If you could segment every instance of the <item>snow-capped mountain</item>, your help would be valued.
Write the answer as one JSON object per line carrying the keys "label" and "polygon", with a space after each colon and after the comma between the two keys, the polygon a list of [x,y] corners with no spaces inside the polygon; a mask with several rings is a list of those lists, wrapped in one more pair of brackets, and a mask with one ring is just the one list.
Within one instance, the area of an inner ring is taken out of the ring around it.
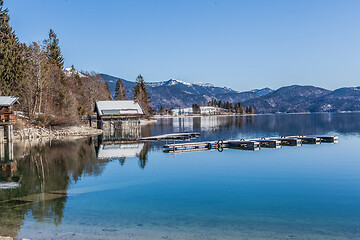
{"label": "snow-capped mountain", "polygon": [[[153,107],[158,107],[162,106],[166,108],[190,107],[194,103],[199,103],[201,102],[206,103],[214,99],[225,101],[240,102],[256,97],[263,96],[255,91],[260,91],[260,90],[245,92],[239,92],[227,87],[217,87],[211,84],[198,82],[192,83],[174,79],[169,79],[171,80],[160,82],[147,82],[148,90],[150,94]],[[119,78],[104,74],[99,74],[109,85],[112,96],[114,96],[116,83]],[[122,79],[124,85],[128,92],[128,96],[132,97],[132,93],[131,91],[135,85],[135,82],[129,81]]]}
{"label": "snow-capped mountain", "polygon": [[65,67],[64,72],[67,76],[70,76],[75,73],[80,74],[78,75],[82,78],[87,76],[82,73],[78,71],[71,68],[66,68]]}
{"label": "snow-capped mountain", "polygon": [[[313,86],[302,86],[296,85],[283,87],[275,90],[269,88],[255,89],[250,91],[240,92],[224,87],[216,87],[211,84],[197,83],[189,83],[178,80],[172,79],[162,82],[147,82],[148,90],[151,96],[152,106],[158,108],[162,106],[165,108],[179,108],[190,107],[195,103],[205,103],[214,99],[233,103],[240,102],[245,106],[252,105],[255,109],[256,113],[301,112],[323,112],[346,111],[360,111],[360,87],[350,87],[337,89],[333,91]],[[119,78],[104,74],[100,74],[103,79],[109,84],[111,92],[114,94],[116,82]],[[123,80],[124,84],[128,91],[128,96],[132,97],[131,91],[135,85],[135,82]]]}

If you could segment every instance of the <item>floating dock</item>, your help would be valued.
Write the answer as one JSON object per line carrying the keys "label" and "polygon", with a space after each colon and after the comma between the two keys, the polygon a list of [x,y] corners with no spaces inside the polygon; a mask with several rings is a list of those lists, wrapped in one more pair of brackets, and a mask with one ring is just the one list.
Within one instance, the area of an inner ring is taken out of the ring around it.
{"label": "floating dock", "polygon": [[283,146],[300,146],[303,144],[321,144],[321,142],[330,143],[335,143],[339,140],[337,136],[304,136],[301,135],[297,136],[287,136],[266,138],[254,139],[244,140],[246,139],[234,140],[229,140],[225,141],[221,140],[217,141],[211,141],[199,142],[185,143],[167,144],[163,146],[163,151],[176,153],[181,152],[185,152],[202,151],[216,149],[219,151],[223,151],[224,148],[230,148],[248,150],[256,151],[261,149],[261,147],[268,148],[280,148]]}
{"label": "floating dock", "polygon": [[202,134],[195,132],[191,132],[193,133],[177,133],[160,135],[148,137],[140,138],[139,141],[152,141],[169,140],[184,140],[196,138],[200,136]]}

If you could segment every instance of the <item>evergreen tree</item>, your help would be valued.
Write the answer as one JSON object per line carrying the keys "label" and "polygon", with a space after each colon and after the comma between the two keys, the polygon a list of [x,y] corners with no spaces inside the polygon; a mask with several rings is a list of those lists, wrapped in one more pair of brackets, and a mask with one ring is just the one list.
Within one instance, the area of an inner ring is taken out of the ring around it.
{"label": "evergreen tree", "polygon": [[78,88],[81,88],[82,86],[82,81],[78,71],[75,68],[73,64],[71,67],[71,68],[70,72],[72,77],[74,77],[75,83]]}
{"label": "evergreen tree", "polygon": [[127,100],[128,98],[128,97],[126,93],[126,88],[124,86],[123,82],[119,77],[119,79],[116,84],[115,91],[115,95],[114,99],[117,100]]}
{"label": "evergreen tree", "polygon": [[146,88],[146,84],[141,74],[137,76],[136,83],[133,90],[134,99],[139,101],[140,104],[144,111],[146,116],[148,116],[151,114],[150,111],[150,96]]}
{"label": "evergreen tree", "polygon": [[112,99],[109,85],[106,81],[105,83],[105,87],[108,97],[109,101],[110,100]]}
{"label": "evergreen tree", "polygon": [[201,114],[201,109],[199,105],[197,104],[193,104],[192,107],[193,114]]}
{"label": "evergreen tree", "polygon": [[159,112],[162,116],[164,112],[164,109],[162,105],[159,110]]}
{"label": "evergreen tree", "polygon": [[22,56],[25,49],[24,45],[21,44],[9,24],[10,17],[8,13],[8,8],[4,9],[3,4],[3,0],[0,0],[0,94],[5,95],[16,95],[20,81],[22,80],[23,72],[23,67],[24,65]]}
{"label": "evergreen tree", "polygon": [[238,102],[237,104],[236,102],[235,108],[235,112],[240,114],[244,114],[245,113],[245,109],[244,108],[240,102]]}
{"label": "evergreen tree", "polygon": [[249,114],[255,114],[255,108],[254,110],[253,106],[249,106],[248,111]]}
{"label": "evergreen tree", "polygon": [[47,48],[47,52],[48,58],[50,61],[61,69],[63,69],[64,63],[64,61],[59,44],[59,39],[58,39],[56,34],[55,33],[51,28],[49,32],[49,37],[47,41],[46,39]]}

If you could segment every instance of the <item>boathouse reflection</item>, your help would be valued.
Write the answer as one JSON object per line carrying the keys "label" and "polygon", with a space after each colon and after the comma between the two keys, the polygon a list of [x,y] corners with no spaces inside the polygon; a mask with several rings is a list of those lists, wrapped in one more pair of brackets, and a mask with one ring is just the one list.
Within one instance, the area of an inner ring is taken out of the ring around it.
{"label": "boathouse reflection", "polygon": [[121,143],[111,142],[101,142],[101,141],[97,148],[97,155],[98,161],[105,162],[118,160],[122,166],[125,164],[126,158],[130,158],[137,157],[139,158],[139,167],[144,168],[146,164],[148,152],[150,148],[149,143],[139,142],[130,142],[126,143],[126,142]]}

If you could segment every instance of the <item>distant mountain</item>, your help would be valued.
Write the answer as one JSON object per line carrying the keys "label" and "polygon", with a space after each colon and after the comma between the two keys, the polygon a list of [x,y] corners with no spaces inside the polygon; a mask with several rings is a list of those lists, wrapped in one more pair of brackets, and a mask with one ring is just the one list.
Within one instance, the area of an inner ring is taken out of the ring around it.
{"label": "distant mountain", "polygon": [[[253,98],[261,96],[266,92],[271,92],[271,89],[257,90],[246,92],[239,92],[229,88],[223,87],[217,87],[207,83],[188,83],[180,80],[170,79],[171,80],[160,82],[148,82],[147,84],[148,90],[151,96],[152,105],[157,108],[161,106],[166,108],[173,107],[171,108],[188,107],[195,103],[199,103],[201,102],[206,103],[214,99],[232,102],[241,102]],[[99,75],[108,83],[112,95],[114,97],[116,81],[120,78],[104,74]],[[124,85],[128,92],[128,96],[132,97],[131,91],[135,85],[135,82],[129,81],[122,79]]]}
{"label": "distant mountain", "polygon": [[261,96],[267,95],[268,94],[274,91],[275,90],[273,90],[269,88],[264,88],[260,89],[255,89],[251,91],[255,93],[256,93]]}
{"label": "distant mountain", "polygon": [[301,86],[295,85],[293,86],[283,87],[264,96],[254,99],[250,99],[242,103],[245,105],[252,105],[258,113],[270,113],[285,112],[289,113],[300,112],[324,112],[347,111],[360,111],[360,87],[342,88],[332,91],[326,89],[310,86]]}
{"label": "distant mountain", "polygon": [[348,87],[346,88],[341,88],[331,92],[325,96],[321,98],[316,99],[313,103],[313,111],[320,111],[318,112],[327,111],[360,111],[360,87]]}
{"label": "distant mountain", "polygon": [[[108,82],[109,87],[112,97],[114,97],[115,93],[116,82],[120,79],[118,77],[110,76],[112,75],[103,74],[99,74],[103,79],[107,84]],[[123,80],[124,85],[127,90],[128,96],[132,97],[132,90],[135,85],[136,85],[135,82],[129,81],[126,80],[121,78],[122,82]]]}
{"label": "distant mountain", "polygon": [[254,107],[256,112],[261,113],[291,112],[304,112],[311,111],[311,105],[310,103],[317,99],[330,93],[331,91],[321,88],[310,86],[302,86],[294,85],[280,88],[270,93],[255,99],[250,99],[242,103],[246,106],[251,105]]}
{"label": "distant mountain", "polygon": [[[256,113],[285,113],[308,112],[323,112],[346,111],[360,111],[360,87],[352,87],[342,88],[332,91],[322,88],[311,86],[302,86],[296,85],[283,87],[275,90],[269,88],[255,89],[250,91],[240,92],[224,87],[217,87],[211,84],[205,83],[188,83],[180,80],[170,79],[171,80],[160,82],[151,82],[147,83],[148,89],[151,95],[152,106],[158,108],[161,106],[168,108],[190,107],[194,103],[206,103],[214,99],[232,102],[240,102],[245,106],[254,106]],[[112,95],[114,95],[116,82],[119,78],[104,74],[99,74],[109,85]],[[129,97],[132,98],[131,91],[135,85],[135,82],[129,81],[123,79],[124,84],[128,92]]]}

